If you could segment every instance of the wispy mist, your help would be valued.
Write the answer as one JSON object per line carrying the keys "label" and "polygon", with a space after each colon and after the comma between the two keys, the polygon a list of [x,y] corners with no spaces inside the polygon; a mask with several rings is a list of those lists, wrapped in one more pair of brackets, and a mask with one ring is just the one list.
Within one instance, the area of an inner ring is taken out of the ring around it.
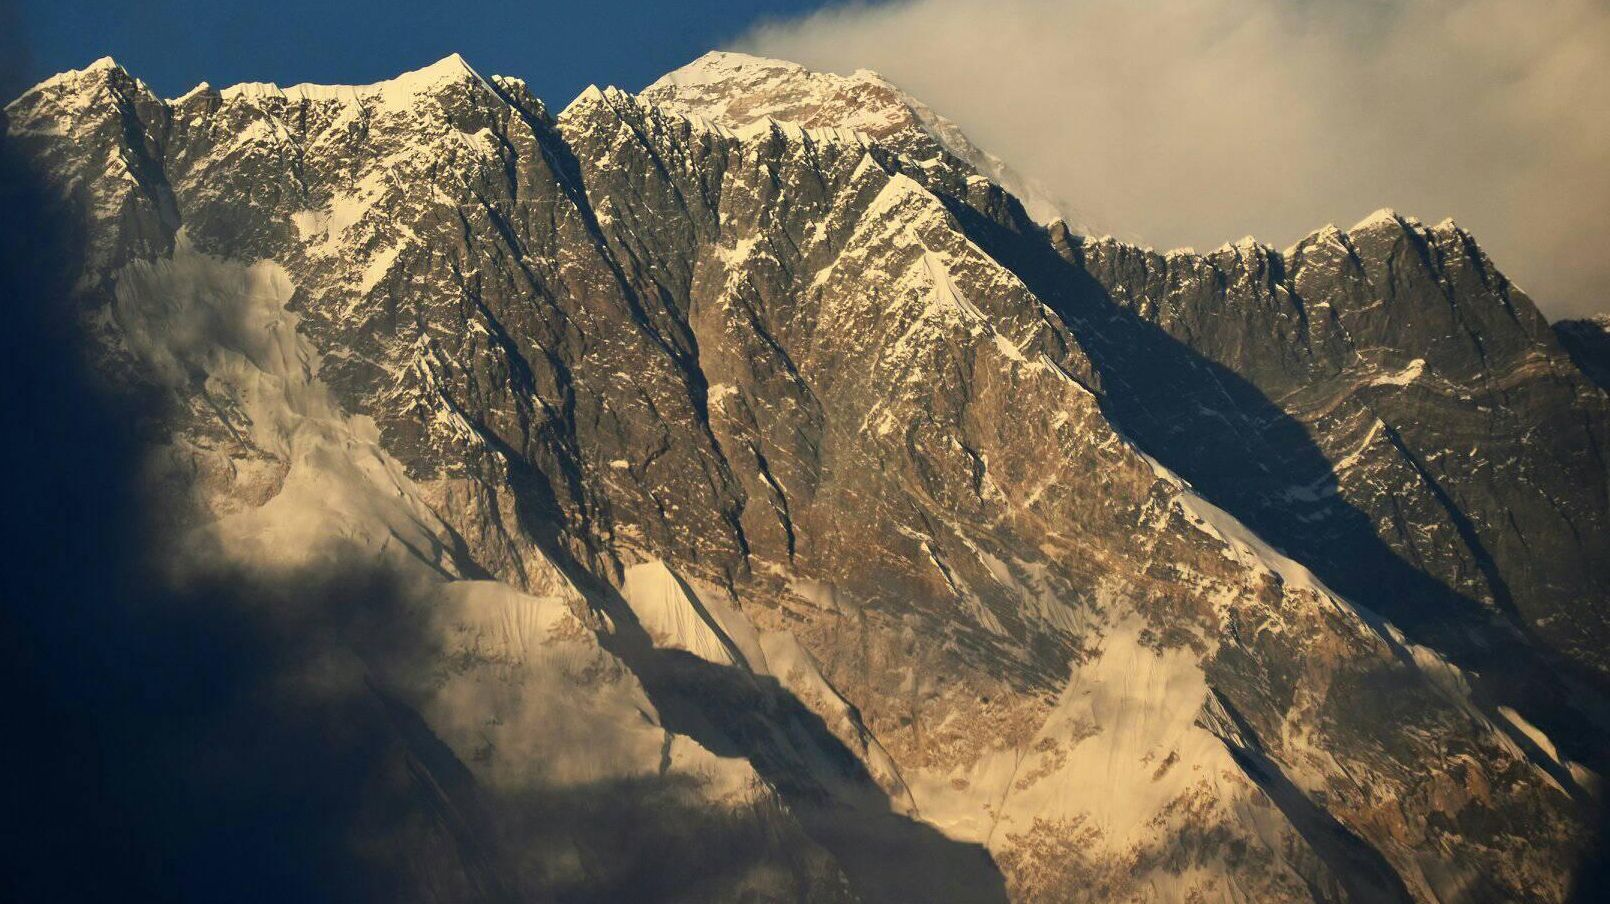
{"label": "wispy mist", "polygon": [[[371,689],[368,661],[383,661],[404,679],[431,660],[431,641],[413,594],[359,552],[330,549],[328,564],[273,573],[248,572],[189,549],[164,516],[172,500],[151,493],[144,469],[157,402],[115,386],[90,365],[71,285],[84,266],[79,233],[14,149],[0,140],[0,291],[9,327],[0,338],[0,400],[11,424],[0,457],[8,481],[9,556],[0,589],[0,683],[7,691],[7,743],[0,746],[0,770],[14,778],[0,803],[0,900],[400,901],[422,884],[419,875],[457,857],[413,777],[388,705]],[[177,568],[182,550],[195,567]]]}
{"label": "wispy mist", "polygon": [[872,67],[957,121],[978,141],[1059,196],[1070,221],[1156,247],[1195,246],[1203,250],[1250,233],[1279,247],[1330,221],[1345,227],[1382,205],[1434,222],[1450,215],[1476,233],[1497,263],[1554,318],[1610,309],[1610,4],[1601,0],[1352,0],[1340,4],[1303,0],[903,0],[894,3],[835,7],[803,18],[764,24],[739,40],[740,49],[836,71]]}

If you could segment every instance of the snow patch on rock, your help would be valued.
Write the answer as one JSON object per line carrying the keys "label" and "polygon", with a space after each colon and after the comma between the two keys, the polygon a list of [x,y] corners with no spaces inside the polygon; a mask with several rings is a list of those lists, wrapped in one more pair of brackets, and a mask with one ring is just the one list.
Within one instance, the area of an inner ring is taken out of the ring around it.
{"label": "snow patch on rock", "polygon": [[633,613],[658,646],[684,650],[715,664],[733,666],[746,662],[744,657],[695,591],[658,559],[627,567],[620,591]]}

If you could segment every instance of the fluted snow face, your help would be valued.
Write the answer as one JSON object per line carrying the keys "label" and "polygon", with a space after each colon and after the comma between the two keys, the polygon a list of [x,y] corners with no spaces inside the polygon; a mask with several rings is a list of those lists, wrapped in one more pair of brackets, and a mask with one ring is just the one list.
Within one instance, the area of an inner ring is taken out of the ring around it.
{"label": "fluted snow face", "polygon": [[[1465,232],[1384,214],[1277,253],[1248,239],[1206,255],[1161,254],[1036,228],[1008,192],[1003,170],[948,123],[872,73],[835,76],[738,54],[710,54],[636,94],[590,88],[555,118],[513,78],[482,78],[457,57],[370,87],[243,85],[163,102],[109,62],[50,80],[8,107],[9,136],[88,226],[81,301],[111,371],[173,398],[154,457],[182,500],[180,520],[241,560],[282,566],[339,538],[431,590],[448,678],[410,701],[502,807],[554,788],[673,778],[704,807],[786,805],[765,823],[799,855],[761,884],[775,894],[1018,900],[1369,897],[1455,900],[1475,888],[1503,897],[1562,898],[1584,830],[1577,804],[1592,775],[1525,704],[1476,692],[1435,611],[1406,634],[1369,581],[1336,582],[1383,542],[1418,574],[1488,603],[1496,567],[1523,619],[1561,604],[1501,544],[1481,542],[1496,505],[1531,511],[1442,449],[1503,449],[1544,497],[1543,456],[1572,460],[1589,491],[1560,517],[1587,539],[1560,573],[1588,585],[1604,506],[1580,441],[1605,409]],[[520,879],[535,894],[569,867],[541,853]],[[1474,410],[1531,403],[1478,437]],[[1560,424],[1588,413],[1545,443],[1527,416]]]}

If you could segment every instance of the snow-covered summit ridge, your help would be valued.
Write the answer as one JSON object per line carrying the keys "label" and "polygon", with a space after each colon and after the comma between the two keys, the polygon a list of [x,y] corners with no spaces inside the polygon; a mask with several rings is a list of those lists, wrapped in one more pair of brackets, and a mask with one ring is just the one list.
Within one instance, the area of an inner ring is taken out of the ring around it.
{"label": "snow-covered summit ridge", "polygon": [[[564,109],[568,112],[595,102],[618,102],[626,98],[744,139],[772,129],[797,127],[803,134],[882,144],[907,154],[942,149],[1017,197],[1034,219],[1081,235],[1086,242],[1121,244],[1147,251],[1154,250],[1131,239],[1095,238],[1095,231],[1057,215],[1062,203],[1052,199],[1000,159],[974,145],[961,128],[872,69],[862,68],[846,74],[814,71],[797,62],[717,49],[665,74],[638,93],[589,85]],[[493,83],[516,84],[518,79],[484,78],[456,51],[427,66],[366,85],[301,83],[283,87],[273,82],[245,82],[215,90],[207,81],[164,103],[177,106],[203,94],[216,94],[226,101],[274,100],[347,103],[406,112],[421,99],[458,84],[474,83],[500,96]],[[44,93],[73,109],[89,104],[101,86],[120,76],[154,99],[148,88],[108,55],[77,69],[65,71],[44,80],[7,105],[8,112],[30,97]],[[1463,232],[1451,218],[1432,226],[1390,208],[1381,208],[1344,230],[1333,223],[1312,232],[1280,253],[1288,257],[1303,247],[1377,229],[1443,232]],[[1256,256],[1276,250],[1249,235],[1211,251]],[[1188,247],[1168,251],[1169,258],[1201,256]],[[25,123],[12,122],[12,132],[29,130]]]}
{"label": "snow-covered summit ridge", "polygon": [[370,85],[331,85],[304,83],[283,88],[274,83],[248,82],[224,88],[219,93],[227,100],[239,98],[280,98],[319,101],[377,101],[386,105],[405,104],[414,97],[430,93],[444,86],[471,81],[487,84],[461,55],[455,52],[430,65]]}
{"label": "snow-covered summit ridge", "polygon": [[[958,126],[870,69],[859,69],[847,75],[813,71],[797,63],[734,52],[713,51],[663,76],[634,97],[669,113],[745,135],[770,128],[773,123],[846,136],[859,133],[921,162],[942,150],[1017,197],[1032,216],[1045,223],[1057,215],[1057,204],[998,158],[974,145]],[[166,103],[177,106],[214,92],[226,102],[292,101],[348,104],[407,111],[420,99],[461,83],[477,83],[496,90],[459,53],[453,53],[430,65],[373,84],[357,85],[302,83],[286,86],[271,82],[246,82],[217,89],[204,82]],[[47,92],[75,107],[86,104],[112,72],[126,73],[108,56],[82,69],[62,73],[35,86],[17,100]],[[618,89],[589,86],[566,109],[626,93]]]}
{"label": "snow-covered summit ridge", "polygon": [[[26,98],[40,94],[79,95],[92,91],[105,83],[106,79],[115,73],[130,77],[125,69],[111,56],[103,56],[79,69],[70,69],[48,77],[7,102],[4,109],[9,111],[21,104]],[[137,85],[144,86],[136,80]]]}
{"label": "snow-covered summit ridge", "polygon": [[878,72],[868,68],[859,68],[847,75],[816,72],[795,62],[734,51],[713,50],[708,52],[691,62],[662,76],[643,90],[647,94],[670,88],[689,90],[706,87],[724,91],[729,88],[735,75],[759,82],[782,77],[809,80],[824,84],[841,83],[856,83],[880,86],[901,93],[901,99],[908,102],[916,102]]}
{"label": "snow-covered summit ridge", "polygon": [[741,52],[712,50],[685,65],[663,75],[648,87],[645,91],[671,86],[686,88],[705,86],[724,87],[735,72],[743,70],[778,70],[800,76],[810,76],[810,71],[803,66],[786,60],[762,57]]}
{"label": "snow-covered summit ridge", "polygon": [[741,128],[768,118],[808,126],[834,126],[861,131],[879,138],[891,137],[917,125],[907,97],[874,73],[862,71],[850,76],[814,72],[796,63],[731,52],[713,51],[658,79],[641,92],[643,97],[678,112],[693,113],[730,128]]}
{"label": "snow-covered summit ridge", "polygon": [[[403,104],[415,97],[428,94],[447,86],[470,81],[488,83],[460,54],[455,52],[431,64],[372,84],[352,85],[301,83],[284,87],[272,82],[243,82],[219,89],[217,93],[226,100],[276,98],[291,100],[377,102],[388,105]],[[112,56],[103,56],[82,68],[69,70],[53,75],[28,89],[7,105],[8,109],[29,97],[43,93],[75,93],[94,90],[109,76],[117,74],[133,78]],[[168,99],[168,103],[178,103],[211,89],[211,85],[204,81],[182,95]],[[143,89],[148,91],[143,82],[135,81]]]}
{"label": "snow-covered summit ridge", "polygon": [[906,152],[936,145],[1013,194],[1038,221],[1047,222],[1058,215],[1057,203],[995,156],[976,146],[955,123],[939,114],[874,71],[861,68],[847,75],[813,71],[797,63],[729,51],[712,51],[654,81],[640,93],[643,98],[674,112],[701,117],[731,129],[741,129],[769,119],[810,128],[833,128],[861,132]]}
{"label": "snow-covered summit ridge", "polygon": [[112,56],[108,55],[99,58],[79,69],[70,69],[48,77],[22,93],[24,96],[52,86],[75,82],[87,75],[116,71],[126,71]]}

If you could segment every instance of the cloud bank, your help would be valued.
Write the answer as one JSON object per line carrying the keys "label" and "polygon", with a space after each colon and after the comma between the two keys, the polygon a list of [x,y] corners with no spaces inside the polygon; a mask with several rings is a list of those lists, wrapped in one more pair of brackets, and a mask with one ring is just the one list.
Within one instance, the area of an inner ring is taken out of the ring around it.
{"label": "cloud bank", "polygon": [[1212,247],[1247,234],[1282,247],[1328,221],[1346,226],[1384,205],[1432,222],[1450,215],[1476,234],[1496,262],[1554,318],[1610,310],[1610,2],[1598,0],[1352,0],[1336,4],[1309,0],[901,0],[882,4],[832,7],[802,18],[763,23],[738,40],[739,49],[839,72],[872,67],[962,125],[976,141],[1048,188],[1073,223],[1159,248]]}

